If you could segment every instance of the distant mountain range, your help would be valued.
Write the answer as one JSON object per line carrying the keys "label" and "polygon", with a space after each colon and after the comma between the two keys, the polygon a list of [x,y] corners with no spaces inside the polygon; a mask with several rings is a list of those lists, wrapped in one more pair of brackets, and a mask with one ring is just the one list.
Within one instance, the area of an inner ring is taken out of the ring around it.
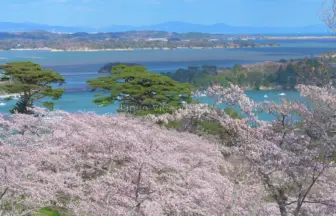
{"label": "distant mountain range", "polygon": [[137,31],[151,30],[156,31],[163,31],[180,33],[193,32],[198,32],[216,34],[329,34],[328,29],[323,25],[314,25],[299,27],[251,27],[233,26],[221,23],[210,25],[193,24],[189,23],[179,22],[169,22],[158,24],[153,25],[135,26],[130,26],[116,25],[102,28],[98,28],[74,26],[73,27],[67,26],[54,26],[41,24],[29,23],[22,23],[0,22],[0,32],[21,32],[34,31],[38,30],[42,31],[71,33],[76,32],[114,32]]}

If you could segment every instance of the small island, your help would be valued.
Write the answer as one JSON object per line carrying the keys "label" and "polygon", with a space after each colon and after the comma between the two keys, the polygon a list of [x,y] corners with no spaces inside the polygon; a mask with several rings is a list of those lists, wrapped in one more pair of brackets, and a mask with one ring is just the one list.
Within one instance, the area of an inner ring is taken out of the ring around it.
{"label": "small island", "polygon": [[98,73],[109,73],[111,72],[113,67],[120,65],[133,66],[140,66],[139,64],[131,63],[126,63],[116,62],[112,62],[114,63],[109,63],[104,65],[104,66],[99,69]]}

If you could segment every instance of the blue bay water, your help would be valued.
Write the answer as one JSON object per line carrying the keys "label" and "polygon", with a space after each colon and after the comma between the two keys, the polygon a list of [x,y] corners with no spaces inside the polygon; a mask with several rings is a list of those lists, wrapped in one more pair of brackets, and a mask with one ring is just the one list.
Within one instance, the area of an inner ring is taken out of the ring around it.
{"label": "blue bay water", "polygon": [[[146,66],[150,72],[172,72],[180,68],[185,68],[189,66],[214,65],[222,67],[230,67],[237,63],[244,64],[249,63],[269,61],[277,61],[281,59],[291,59],[316,56],[326,52],[336,50],[336,40],[277,40],[272,42],[280,43],[280,47],[253,48],[235,49],[205,49],[155,50],[117,51],[95,52],[59,52],[37,51],[6,51],[0,52],[0,64],[13,61],[32,61],[40,64],[47,69],[52,69],[62,74],[66,79],[66,84],[62,87],[67,88],[82,88],[86,86],[86,80],[88,79],[106,75],[97,73],[100,67],[109,62],[128,62],[137,63]],[[60,100],[55,103],[55,108],[65,110],[70,112],[85,111],[94,111],[99,114],[108,113],[115,113],[118,106],[117,103],[108,107],[98,107],[92,101],[95,93],[86,91],[67,91]],[[247,95],[256,101],[265,99],[278,101],[282,98],[277,91],[247,91]],[[296,99],[300,97],[297,92],[286,92],[286,99]],[[0,112],[7,113],[9,108],[16,102],[11,100],[7,105],[0,107]],[[208,102],[206,98],[202,98],[201,101]],[[266,93],[269,98],[263,98]]]}

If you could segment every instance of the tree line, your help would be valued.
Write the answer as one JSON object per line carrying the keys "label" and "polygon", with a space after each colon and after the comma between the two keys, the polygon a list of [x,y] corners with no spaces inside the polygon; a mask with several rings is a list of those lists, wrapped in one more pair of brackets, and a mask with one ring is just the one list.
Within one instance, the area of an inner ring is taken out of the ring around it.
{"label": "tree line", "polygon": [[176,49],[180,47],[187,48],[199,47],[204,48],[217,48],[215,47],[224,48],[255,48],[269,46],[279,46],[278,44],[270,43],[259,43],[251,42],[247,43],[243,41],[225,42],[227,41],[209,41],[208,39],[174,40],[176,39],[159,40],[161,39],[154,40],[140,39],[136,40],[132,39],[122,39],[114,38],[103,40],[85,40],[63,39],[40,39],[34,40],[22,38],[16,39],[6,39],[0,41],[0,50],[23,49],[38,49],[44,48],[64,50],[79,50],[90,49],[94,50],[115,49],[162,49],[166,48],[171,49]]}

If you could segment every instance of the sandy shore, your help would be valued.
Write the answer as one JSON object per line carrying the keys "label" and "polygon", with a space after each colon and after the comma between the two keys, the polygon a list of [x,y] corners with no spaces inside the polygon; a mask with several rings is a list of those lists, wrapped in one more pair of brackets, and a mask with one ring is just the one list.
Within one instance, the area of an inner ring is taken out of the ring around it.
{"label": "sandy shore", "polygon": [[318,39],[336,39],[336,36],[265,36],[264,39],[269,40],[267,39],[271,40],[272,38],[272,40],[276,39],[291,40],[301,40]]}
{"label": "sandy shore", "polygon": [[70,50],[72,49],[68,50],[56,49],[51,49],[50,52],[94,52],[109,51],[132,51],[136,49],[86,49]]}

